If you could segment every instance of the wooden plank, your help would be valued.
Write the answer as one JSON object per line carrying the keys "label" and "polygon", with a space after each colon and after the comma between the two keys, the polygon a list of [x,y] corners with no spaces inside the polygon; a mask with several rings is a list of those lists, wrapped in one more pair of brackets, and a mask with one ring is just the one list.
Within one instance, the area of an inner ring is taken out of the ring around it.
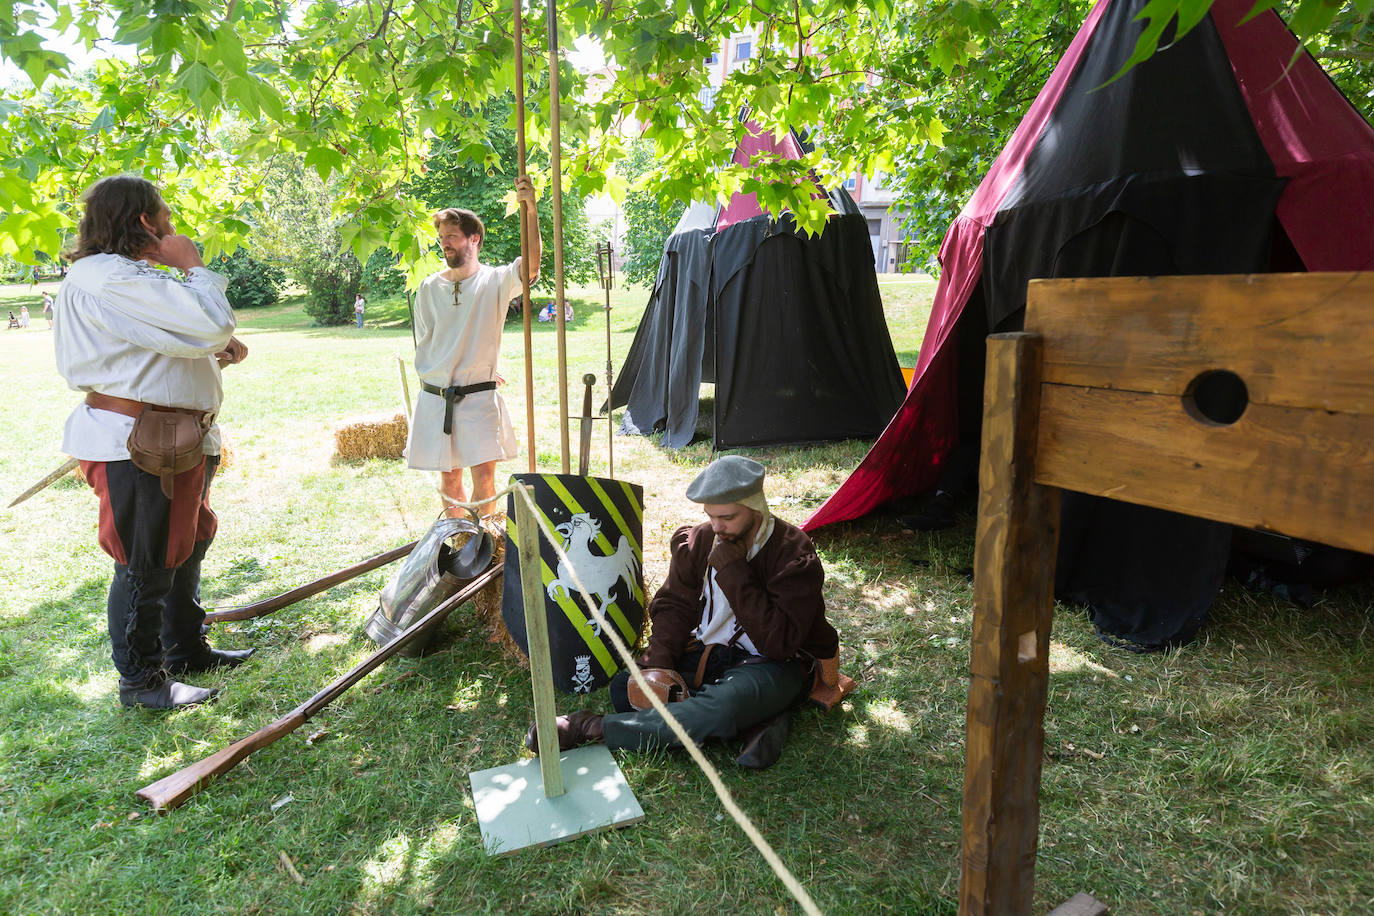
{"label": "wooden plank", "polygon": [[1080,892],[1050,912],[1047,916],[1102,916],[1108,912],[1108,907],[1088,893]]}
{"label": "wooden plank", "polygon": [[1039,483],[1289,535],[1364,552],[1374,552],[1374,437],[1374,417],[1251,404],[1238,422],[1228,426],[1209,425],[1189,417],[1178,397],[1045,384],[1042,393],[1036,475]]}
{"label": "wooden plank", "polygon": [[[514,495],[517,540],[533,696],[537,745],[540,749],[557,748],[556,712],[544,588],[541,571],[540,530],[526,495],[533,499],[533,492],[526,487]],[[543,753],[539,757],[543,789],[548,797],[560,796],[564,791],[559,755],[555,753]]]}
{"label": "wooden plank", "polygon": [[1205,369],[1228,369],[1243,378],[1253,403],[1374,414],[1374,375],[1368,362],[1374,351],[1374,272],[1055,280],[1030,282],[1025,330],[1045,338],[1043,380],[1055,383],[1181,395],[1190,381]]}
{"label": "wooden plank", "polygon": [[539,762],[528,758],[515,763],[470,773],[470,786],[484,846],[489,855],[507,855],[526,849],[548,846],[610,828],[618,828],[642,822],[644,813],[608,748],[603,743],[570,750],[557,755],[566,780],[566,791],[555,796],[545,794]]}
{"label": "wooden plank", "polygon": [[963,812],[963,847],[959,901],[961,914],[1029,913],[1032,901],[1038,822],[1038,797],[1043,746],[1043,714],[1047,695],[1048,655],[1058,517],[1058,491],[1033,483],[1039,391],[1040,339],[1027,333],[989,337],[980,475],[980,491]]}

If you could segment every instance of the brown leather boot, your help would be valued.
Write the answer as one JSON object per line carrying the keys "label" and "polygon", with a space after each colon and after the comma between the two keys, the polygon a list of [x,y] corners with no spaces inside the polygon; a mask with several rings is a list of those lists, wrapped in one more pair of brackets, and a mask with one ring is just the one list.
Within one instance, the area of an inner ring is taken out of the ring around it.
{"label": "brown leather boot", "polygon": [[[602,715],[584,711],[577,711],[564,716],[558,716],[556,721],[560,751],[570,750],[579,746],[603,740]],[[535,723],[530,725],[525,741],[526,747],[537,756],[539,752]]]}

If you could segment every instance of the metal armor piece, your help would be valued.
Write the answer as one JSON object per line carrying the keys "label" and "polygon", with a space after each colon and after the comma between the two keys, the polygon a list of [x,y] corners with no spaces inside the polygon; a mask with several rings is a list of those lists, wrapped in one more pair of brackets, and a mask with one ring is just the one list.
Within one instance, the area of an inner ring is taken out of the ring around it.
{"label": "metal armor piece", "polygon": [[[481,525],[478,519],[469,511],[469,517],[440,517],[411,552],[380,595],[378,608],[370,616],[365,626],[366,634],[381,646],[386,646],[416,621],[460,589],[466,582],[479,574],[490,564],[494,548],[492,537]],[[422,654],[432,640],[432,633],[411,642],[400,654],[413,657]],[[470,535],[456,550],[448,542],[457,535]]]}

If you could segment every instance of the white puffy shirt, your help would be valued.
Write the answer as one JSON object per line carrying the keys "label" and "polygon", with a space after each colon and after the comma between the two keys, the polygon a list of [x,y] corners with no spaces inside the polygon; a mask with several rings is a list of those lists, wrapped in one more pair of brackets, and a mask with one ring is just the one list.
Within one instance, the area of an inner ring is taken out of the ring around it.
{"label": "white puffy shirt", "polygon": [[[165,271],[112,253],[83,257],[71,266],[54,302],[54,346],[58,370],[73,390],[90,391],[165,406],[218,412],[222,398],[220,368],[213,355],[225,348],[237,325],[225,293],[227,278],[206,268],[192,268],[184,281]],[[82,403],[71,412],[64,427],[63,452],[81,460],[112,461],[129,459],[127,441],[134,419],[121,414],[92,408]],[[220,445],[218,426],[206,436],[205,454],[219,454]]]}

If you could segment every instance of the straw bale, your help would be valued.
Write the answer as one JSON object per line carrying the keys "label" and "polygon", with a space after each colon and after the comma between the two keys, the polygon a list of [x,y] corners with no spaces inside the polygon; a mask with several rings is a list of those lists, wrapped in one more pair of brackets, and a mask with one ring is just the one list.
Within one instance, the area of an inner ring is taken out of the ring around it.
{"label": "straw bale", "polygon": [[388,419],[384,418],[361,419],[347,424],[334,431],[336,457],[346,461],[354,461],[376,458],[398,459],[402,457],[407,442],[408,424],[405,415],[398,412]]}

